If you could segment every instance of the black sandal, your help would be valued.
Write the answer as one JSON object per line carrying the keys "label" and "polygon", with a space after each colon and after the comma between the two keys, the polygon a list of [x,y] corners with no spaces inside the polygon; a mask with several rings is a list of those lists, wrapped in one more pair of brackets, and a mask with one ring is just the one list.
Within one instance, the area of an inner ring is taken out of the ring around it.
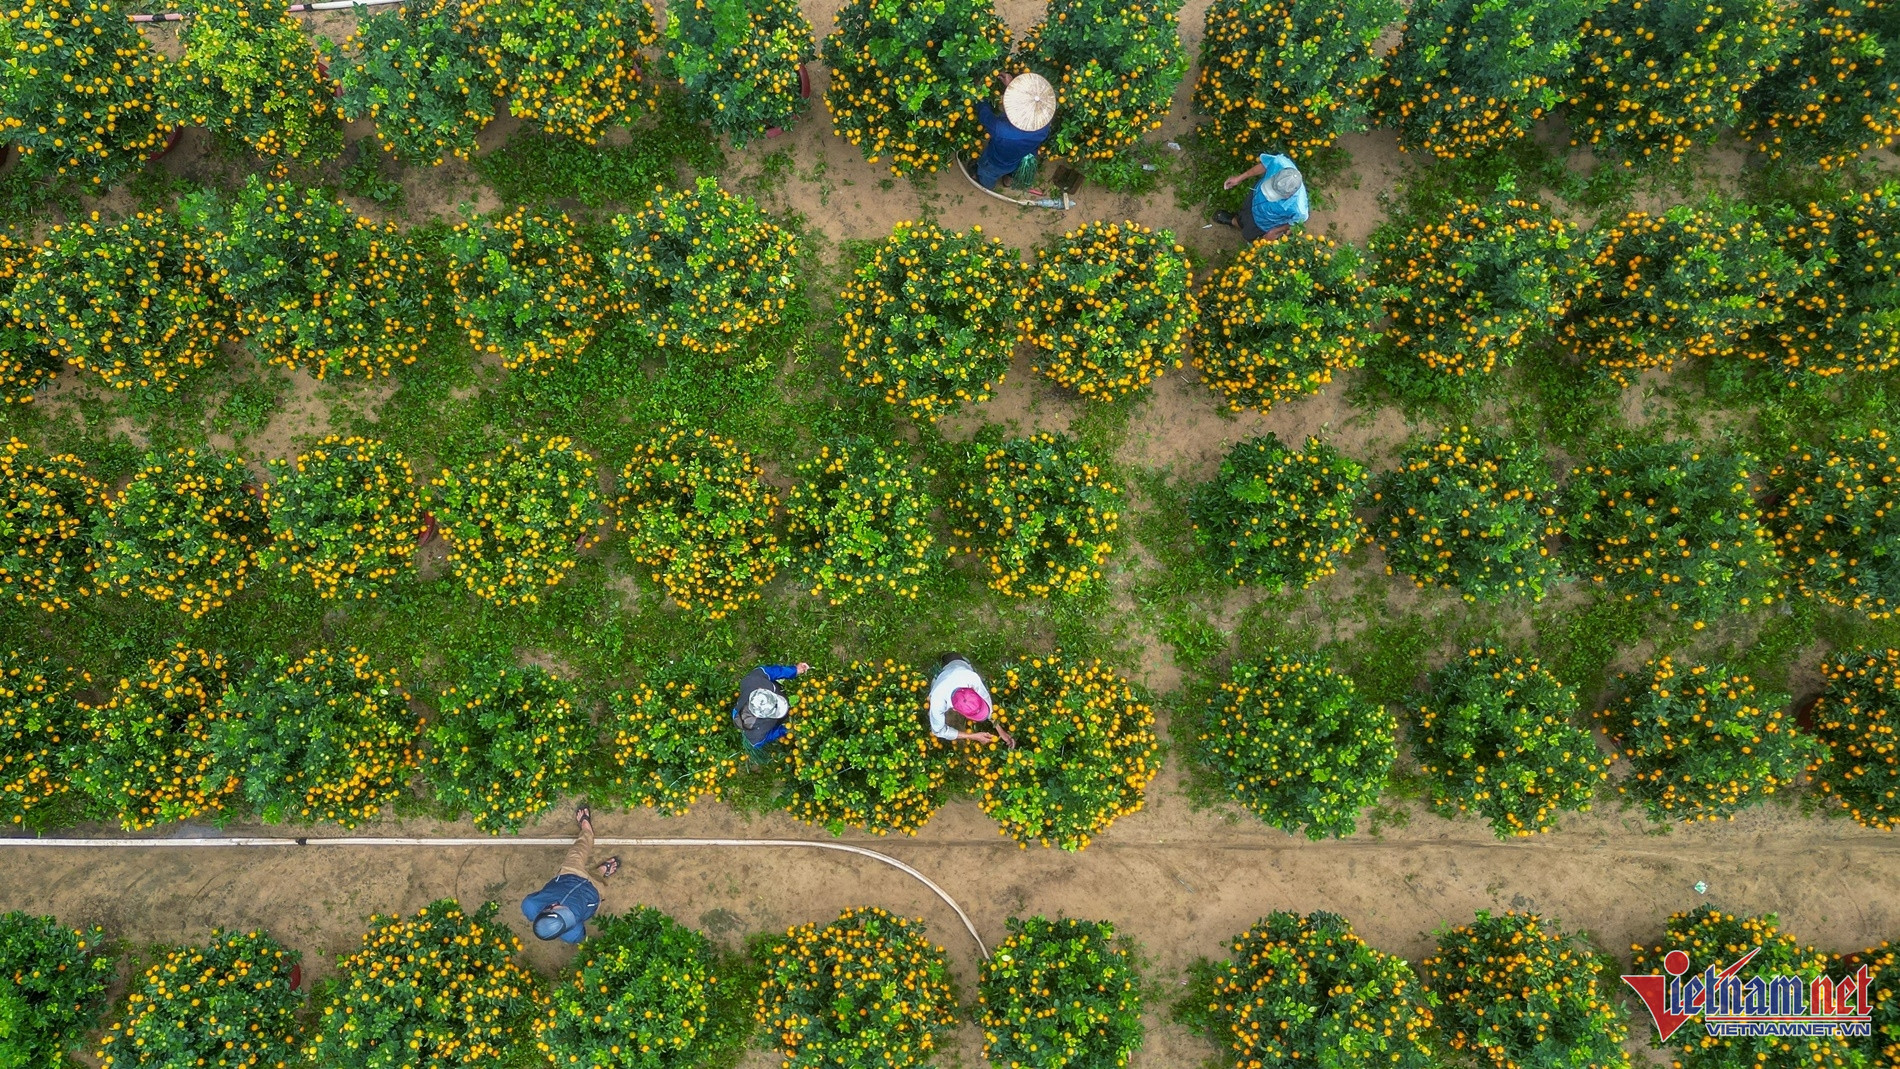
{"label": "black sandal", "polygon": [[620,870],[620,860],[616,855],[607,859],[597,866],[603,880],[610,878]]}
{"label": "black sandal", "polygon": [[583,804],[578,806],[575,812],[576,821],[578,825],[591,826],[591,810],[587,805]]}

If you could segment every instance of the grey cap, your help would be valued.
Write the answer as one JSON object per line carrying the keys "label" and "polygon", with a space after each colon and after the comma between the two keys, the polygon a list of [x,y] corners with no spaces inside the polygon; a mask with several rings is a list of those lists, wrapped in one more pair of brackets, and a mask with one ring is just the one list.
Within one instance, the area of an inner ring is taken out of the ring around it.
{"label": "grey cap", "polygon": [[756,719],[769,720],[783,719],[787,714],[789,703],[783,696],[765,688],[760,688],[753,691],[746,702],[748,710]]}
{"label": "grey cap", "polygon": [[1298,193],[1303,187],[1303,177],[1297,168],[1287,167],[1276,172],[1266,180],[1264,191],[1268,200],[1275,201],[1288,199]]}

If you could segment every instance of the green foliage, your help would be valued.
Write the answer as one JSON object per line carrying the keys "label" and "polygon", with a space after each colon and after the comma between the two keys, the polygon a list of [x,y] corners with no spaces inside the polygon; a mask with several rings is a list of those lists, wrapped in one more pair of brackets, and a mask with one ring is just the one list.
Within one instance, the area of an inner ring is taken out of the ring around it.
{"label": "green foliage", "polygon": [[862,392],[899,406],[910,415],[934,421],[965,403],[987,402],[1009,368],[1018,339],[1029,272],[1014,250],[995,239],[984,240],[980,227],[948,233],[931,223],[897,222],[889,238],[875,247],[845,286],[837,304],[843,327],[841,373]]}
{"label": "green foliage", "polygon": [[12,437],[0,449],[0,537],[0,598],[10,595],[15,604],[34,605],[49,613],[71,608],[73,597],[84,593],[84,581],[94,566],[89,529],[106,502],[107,488],[88,473],[82,460],[66,454],[39,459],[26,443]]}
{"label": "green foliage", "polygon": [[828,926],[809,924],[791,929],[768,949],[765,956],[767,975],[759,996],[757,1020],[777,1037],[785,1069],[849,1066],[859,1069],[908,1069],[926,1066],[957,1020],[955,998],[943,950],[926,939],[922,921],[900,918],[874,906],[848,910]]}
{"label": "green foliage", "polygon": [[776,127],[786,128],[810,106],[801,94],[800,65],[814,57],[813,27],[795,0],[698,0],[668,6],[665,34],[667,65],[683,86],[687,114],[696,121],[708,123],[715,133],[729,135],[736,148]]}
{"label": "green foliage", "polygon": [[334,823],[350,829],[377,818],[385,805],[406,796],[418,763],[419,724],[408,708],[408,695],[394,674],[371,667],[369,656],[350,646],[338,653],[318,648],[293,663],[282,654],[259,665],[248,678],[224,692],[214,734],[215,765],[210,778],[226,777],[266,823]]}
{"label": "green foliage", "polygon": [[1382,313],[1369,282],[1358,275],[1362,260],[1354,247],[1299,228],[1278,241],[1249,243],[1226,268],[1217,271],[1202,297],[1202,328],[1196,338],[1196,361],[1205,383],[1222,394],[1233,412],[1253,408],[1265,414],[1274,404],[1321,391],[1336,375],[1359,366],[1379,332],[1372,326]]}
{"label": "green foliage", "polygon": [[492,70],[481,60],[479,39],[459,16],[459,4],[448,0],[431,3],[413,3],[380,8],[360,16],[355,30],[339,49],[329,49],[342,93],[339,104],[348,121],[373,121],[380,146],[408,165],[435,166],[448,154],[472,160],[477,136],[495,114],[499,89]]}
{"label": "green foliage", "polygon": [[640,444],[620,474],[617,526],[628,534],[631,559],[652,570],[652,577],[683,609],[698,607],[707,619],[717,620],[760,597],[760,589],[772,580],[786,556],[770,526],[778,500],[759,465],[733,442],[700,428],[692,432],[662,427],[664,436]]}
{"label": "green foliage", "polygon": [[1622,698],[1597,714],[1611,742],[1629,762],[1632,773],[1617,788],[1640,803],[1653,821],[1732,819],[1737,812],[1761,804],[1779,788],[1791,788],[1803,770],[1821,756],[1822,748],[1781,712],[1789,700],[1787,694],[1756,695],[1753,681],[1720,665],[1691,665],[1679,671],[1672,658],[1665,656],[1647,663],[1640,677],[1627,681]]}
{"label": "green foliage", "polygon": [[1900,650],[1856,648],[1835,653],[1820,663],[1824,690],[1808,714],[1814,735],[1822,745],[1809,772],[1815,790],[1847,811],[1858,824],[1887,831],[1900,825],[1900,746],[1895,745],[1896,726],[1900,724]]}
{"label": "green foliage", "polygon": [[1498,601],[1509,595],[1542,599],[1546,584],[1560,576],[1560,562],[1545,544],[1565,529],[1557,508],[1557,485],[1539,446],[1463,426],[1407,448],[1399,457],[1399,466],[1376,480],[1373,500],[1379,504],[1379,547],[1387,556],[1387,572],[1409,575],[1418,586],[1445,585],[1457,590],[1466,601]]}
{"label": "green foliage", "polygon": [[711,941],[656,909],[636,906],[631,912],[598,916],[596,932],[584,942],[578,957],[551,990],[546,1009],[535,1019],[536,1046],[555,1066],[594,1069],[698,1069],[716,1057],[738,1050],[748,1031],[746,1023],[723,1011],[737,980],[719,974]]}
{"label": "green foliage", "polygon": [[318,163],[336,157],[342,151],[342,124],[333,84],[319,66],[317,54],[301,20],[273,4],[254,4],[254,0],[207,0],[194,6],[181,34],[185,52],[182,61],[165,65],[158,82],[160,125],[206,127],[221,143],[250,150],[266,158]]}
{"label": "green foliage", "polygon": [[1114,548],[1109,538],[1117,529],[1122,491],[1105,479],[1088,451],[1065,436],[1042,433],[993,445],[978,443],[970,447],[966,482],[949,504],[954,534],[978,557],[985,582],[993,589],[1011,596],[1077,595],[1099,587],[1103,565]]}
{"label": "green foliage", "polygon": [[273,481],[264,490],[264,505],[273,539],[274,563],[311,583],[320,599],[375,599],[396,580],[411,571],[418,540],[424,530],[422,499],[414,484],[412,470],[402,454],[378,440],[332,436],[320,440],[292,461],[272,461]]}
{"label": "green foliage", "polygon": [[767,221],[755,201],[720,190],[715,179],[703,176],[694,189],[648,201],[641,213],[613,217],[614,239],[605,260],[625,310],[658,347],[673,344],[695,352],[717,354],[738,348],[752,331],[779,323],[799,288],[792,268],[798,253],[795,236]]}
{"label": "green foliage", "polygon": [[198,199],[190,210],[206,225],[205,256],[222,289],[236,304],[236,321],[275,365],[306,367],[320,381],[333,373],[370,378],[390,374],[397,365],[412,363],[432,332],[434,316],[423,256],[393,223],[377,226],[318,189],[265,182],[253,174],[226,209]]}
{"label": "green foliage", "polygon": [[651,79],[645,73],[642,51],[658,43],[652,8],[643,0],[469,0],[463,16],[475,24],[486,60],[515,117],[539,124],[546,131],[595,145],[610,126],[630,125],[654,106],[657,94]]}
{"label": "green foliage", "polygon": [[1499,839],[1552,831],[1562,811],[1588,811],[1596,789],[1608,779],[1608,760],[1601,756],[1591,735],[1571,722],[1578,705],[1577,689],[1563,683],[1534,661],[1487,648],[1470,648],[1464,655],[1431,673],[1425,690],[1412,704],[1411,743],[1416,761],[1430,783],[1430,803],[1439,814],[1450,818],[1470,813],[1486,819]]}
{"label": "green foliage", "polygon": [[1574,470],[1566,489],[1570,534],[1595,580],[1628,601],[1662,605],[1692,621],[1698,630],[1720,615],[1771,603],[1780,595],[1781,565],[1749,491],[1755,459],[1745,453],[1707,453],[1689,441],[1617,446],[1607,454]]}
{"label": "green foliage", "polygon": [[1714,200],[1705,209],[1680,204],[1660,216],[1638,211],[1590,233],[1590,252],[1580,270],[1581,288],[1559,333],[1564,345],[1585,364],[1621,386],[1632,385],[1634,375],[1650,368],[1670,369],[1680,359],[1727,357],[1761,348],[1782,316],[1781,302],[1799,283],[1797,265],[1766,231],[1750,207]]}
{"label": "green foliage", "polygon": [[[29,238],[0,229],[0,405],[30,403],[38,389],[57,375],[63,363],[46,337],[22,328],[6,299],[31,261],[35,248]],[[0,179],[0,203],[6,197],[4,179]],[[22,164],[13,171],[17,174],[28,165]],[[4,111],[0,109],[0,123],[4,123]]]}
{"label": "green foliage", "polygon": [[83,733],[72,691],[85,678],[60,672],[44,660],[38,660],[15,648],[0,655],[0,824],[36,828],[47,822],[60,798],[72,788],[66,768],[84,760]]}
{"label": "green foliage", "polygon": [[936,473],[928,468],[912,468],[906,463],[901,443],[894,443],[890,451],[863,437],[851,437],[821,446],[818,454],[798,466],[799,480],[786,497],[787,532],[808,590],[837,606],[872,589],[885,589],[897,596],[916,599],[923,580],[933,574],[947,555],[931,531],[929,518],[937,506],[923,482]]}
{"label": "green foliage", "polygon": [[574,703],[572,686],[535,664],[521,669],[484,659],[467,666],[463,681],[443,689],[437,715],[425,727],[428,750],[426,773],[439,802],[454,813],[469,812],[477,828],[492,834],[512,833],[552,807],[560,792],[576,787],[593,733],[586,712]]}
{"label": "green foliage", "polygon": [[472,164],[505,204],[572,198],[593,209],[614,202],[643,203],[659,185],[676,186],[680,166],[702,173],[718,170],[724,158],[707,129],[686,118],[676,97],[665,97],[655,123],[632,130],[630,144],[620,146],[590,145],[525,129],[517,131],[500,148],[477,157]]}
{"label": "green foliage", "polygon": [[243,933],[214,930],[206,947],[169,947],[132,985],[122,1014],[102,1041],[98,1056],[104,1069],[188,1069],[246,1069],[284,1066],[301,1059],[303,995],[290,982],[301,956],[261,930]]}
{"label": "green foliage", "polygon": [[1036,370],[1086,400],[1112,401],[1142,391],[1170,367],[1180,367],[1198,316],[1189,261],[1169,230],[1156,231],[1136,223],[1093,222],[1067,233],[1046,247],[1038,248],[1034,287],[1025,325],[1028,338],[1038,349]]}
{"label": "green foliage", "polygon": [[1054,156],[1077,161],[1107,161],[1127,152],[1146,132],[1159,128],[1188,64],[1176,22],[1181,0],[1141,0],[1132,3],[1109,0],[1055,0],[1047,5],[1043,20],[1019,42],[1012,66],[1044,74],[1056,90],[1058,105],[1045,151]]}
{"label": "green foliage", "polygon": [[1379,91],[1380,111],[1398,127],[1401,147],[1441,159],[1483,160],[1525,138],[1533,125],[1562,104],[1578,49],[1583,21],[1598,9],[1603,0],[1433,0],[1412,6],[1401,43],[1388,58],[1387,76]]}
{"label": "green foliage", "polygon": [[1343,917],[1324,911],[1306,916],[1278,910],[1231,942],[1232,958],[1208,969],[1205,988],[1193,992],[1203,1003],[1188,1007],[1185,1017],[1210,1039],[1231,1050],[1238,1064],[1268,1069],[1314,1066],[1376,1065],[1405,1069],[1424,1069],[1437,1063],[1430,1035],[1433,1019],[1426,992],[1404,959],[1369,947]]}
{"label": "green foliage", "polygon": [[1828,169],[1848,167],[1866,150],[1890,145],[1900,132],[1900,14],[1881,0],[1803,0],[1795,16],[1799,39],[1777,66],[1761,73],[1760,80],[1743,97],[1740,135],[1771,158]]}
{"label": "green foliage", "polygon": [[476,351],[496,356],[506,369],[528,368],[546,374],[545,362],[576,362],[592,340],[611,302],[592,255],[579,241],[574,226],[565,214],[551,219],[519,207],[511,213],[474,218],[457,226],[441,244],[448,263],[448,280],[456,302],[456,317]]}
{"label": "green foliage", "polygon": [[604,516],[592,459],[564,437],[525,437],[506,443],[495,455],[472,461],[458,470],[445,467],[432,483],[442,533],[449,546],[447,561],[451,573],[479,597],[502,605],[533,604],[576,567],[576,553],[597,538]]}
{"label": "green foliage", "polygon": [[1496,371],[1513,366],[1520,351],[1544,339],[1568,305],[1565,281],[1576,227],[1553,216],[1546,207],[1505,190],[1481,203],[1454,199],[1440,217],[1414,215],[1383,226],[1370,245],[1379,258],[1374,277],[1393,323],[1383,335],[1394,355],[1388,376],[1405,391],[1440,399],[1476,392],[1497,383]]}
{"label": "green foliage", "polygon": [[1794,46],[1799,30],[1786,7],[1777,0],[1744,0],[1716,5],[1640,0],[1609,0],[1584,23],[1568,113],[1574,144],[1589,145],[1599,158],[1624,168],[1680,163],[1690,152],[1713,143],[1721,129],[1737,117],[1745,93]]}
{"label": "green foliage", "polygon": [[[1752,950],[1759,951],[1734,977],[1744,984],[1760,976],[1764,981],[1779,976],[1797,976],[1803,985],[1826,972],[1829,956],[1780,931],[1775,913],[1741,918],[1705,904],[1690,912],[1671,914],[1660,943],[1650,947],[1632,945],[1632,973],[1661,973],[1664,956],[1677,949],[1689,954],[1691,972],[1714,967],[1721,970]],[[1849,1045],[1855,1041],[1840,1037],[1713,1037],[1703,1028],[1682,1027],[1667,1044],[1671,1061],[1682,1069],[1748,1069],[1768,1065],[1806,1065],[1842,1069],[1859,1064]]]}
{"label": "green foliage", "polygon": [[499,907],[488,902],[472,915],[464,914],[455,899],[442,899],[425,907],[412,918],[372,915],[360,950],[337,960],[337,976],[317,996],[321,1007],[307,1051],[314,1063],[339,1069],[493,1069],[517,1058],[516,1036],[535,1007],[537,979],[514,960],[521,946],[505,925],[493,921]]}
{"label": "green foliage", "polygon": [[1396,724],[1389,710],[1358,695],[1351,679],[1333,670],[1321,657],[1306,655],[1273,660],[1239,662],[1209,701],[1201,719],[1197,756],[1217,777],[1229,797],[1262,820],[1291,834],[1303,831],[1309,839],[1342,838],[1355,832],[1359,813],[1379,797],[1396,757]]}
{"label": "green foliage", "polygon": [[1308,438],[1303,450],[1289,450],[1272,434],[1237,442],[1222,461],[1216,477],[1196,490],[1188,508],[1197,541],[1234,585],[1257,583],[1274,591],[1303,588],[1335,572],[1342,559],[1364,538],[1365,527],[1354,512],[1369,482],[1364,466],[1314,438]]}
{"label": "green foliage", "polygon": [[221,453],[183,449],[164,454],[148,453],[124,490],[109,500],[91,533],[97,567],[92,580],[96,590],[128,596],[135,589],[155,601],[171,605],[193,618],[201,617],[243,589],[255,564],[254,554],[266,540],[265,518],[243,460]]}
{"label": "green foliage", "polygon": [[1468,1053],[1475,1063],[1501,1069],[1628,1069],[1628,1016],[1617,1000],[1615,961],[1594,952],[1578,936],[1566,933],[1537,915],[1510,911],[1497,916],[1480,909],[1473,923],[1438,932],[1436,951],[1419,966],[1425,983],[1439,998],[1438,1024],[1451,1050]]}
{"label": "green foliage", "polygon": [[607,728],[610,738],[607,763],[615,796],[628,804],[650,806],[667,815],[685,815],[702,796],[718,797],[724,784],[741,771],[744,757],[731,719],[730,672],[706,658],[691,654],[648,671],[642,682],[610,694]]}
{"label": "green foliage", "polygon": [[73,786],[88,800],[94,812],[131,832],[166,822],[221,815],[234,785],[213,773],[219,701],[227,683],[226,664],[221,654],[190,648],[181,642],[160,658],[147,661],[143,672],[120,679],[104,703],[80,706],[87,741],[72,771]]}
{"label": "green foliage", "polygon": [[1136,697],[1128,682],[1098,661],[1065,663],[1060,652],[1010,665],[996,690],[996,719],[1014,735],[1016,746],[987,745],[969,752],[968,761],[978,781],[980,807],[1001,825],[999,830],[1026,846],[1031,840],[1073,851],[1080,850],[1118,818],[1138,811],[1160,764],[1153,711]]}
{"label": "green foliage", "polygon": [[76,929],[63,926],[54,918],[16,911],[0,914],[0,1064],[12,1069],[64,1069],[103,1013],[107,992],[114,979],[118,957],[102,928]]}
{"label": "green foliage", "polygon": [[1900,494],[1900,462],[1885,431],[1875,426],[1862,435],[1838,437],[1821,450],[1791,444],[1788,454],[1768,475],[1779,496],[1766,517],[1796,590],[1832,605],[1854,609],[1876,620],[1890,619],[1900,607],[1900,516],[1895,516]]}
{"label": "green foliage", "polygon": [[102,0],[14,0],[0,11],[0,138],[19,147],[21,158],[11,179],[77,180],[100,192],[142,167],[147,157],[164,146],[171,130],[159,127],[153,105],[162,59],[115,5]]}
{"label": "green foliage", "polygon": [[1144,1038],[1140,978],[1135,959],[1111,923],[1037,917],[1007,920],[1009,935],[982,964],[979,995],[985,1039],[984,1054],[991,1064],[1031,1069],[1122,1069]]}
{"label": "green foliage", "polygon": [[1778,359],[1791,384],[1802,382],[1802,373],[1824,378],[1846,372],[1887,371],[1900,366],[1900,258],[1891,251],[1892,234],[1900,231],[1900,182],[1888,182],[1879,188],[1806,205],[1783,230],[1782,246],[1803,263],[1808,275],[1803,284],[1783,299],[1779,347],[1763,354]]}
{"label": "green foliage", "polygon": [[921,717],[928,704],[929,680],[913,669],[887,661],[880,665],[854,662],[838,677],[815,676],[799,688],[788,723],[790,756],[788,810],[796,818],[837,832],[851,826],[880,835],[894,831],[914,835],[941,804],[948,762],[940,741],[926,731]]}
{"label": "green foliage", "polygon": [[836,14],[837,28],[823,41],[822,56],[831,78],[824,98],[836,133],[863,151],[868,162],[876,163],[888,156],[892,174],[905,174],[919,169],[933,172],[951,165],[953,155],[978,149],[986,136],[975,115],[976,104],[990,97],[1009,50],[1009,32],[989,0],[850,0]]}
{"label": "green foliage", "polygon": [[203,241],[170,212],[140,212],[110,227],[93,220],[55,226],[20,275],[3,305],[20,327],[42,337],[67,362],[96,374],[115,391],[132,388],[177,391],[184,374],[212,360],[225,333],[227,308],[204,259]]}
{"label": "green foliage", "polygon": [[1372,97],[1384,65],[1374,46],[1389,26],[1401,18],[1403,9],[1397,0],[1347,0],[1343,4],[1316,0],[1217,0],[1208,8],[1193,101],[1195,111],[1209,120],[1201,128],[1202,141],[1237,160],[1251,163],[1258,153],[1287,154],[1298,160],[1334,145],[1341,134],[1365,131],[1372,120]]}

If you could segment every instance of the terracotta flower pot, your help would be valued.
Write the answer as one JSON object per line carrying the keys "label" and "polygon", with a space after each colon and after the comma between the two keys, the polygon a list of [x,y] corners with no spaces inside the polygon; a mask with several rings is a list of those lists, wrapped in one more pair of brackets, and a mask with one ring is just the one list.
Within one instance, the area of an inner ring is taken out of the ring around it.
{"label": "terracotta flower pot", "polygon": [[439,529],[438,521],[432,513],[423,512],[424,526],[418,538],[418,548],[428,545],[437,536]]}
{"label": "terracotta flower pot", "polygon": [[160,148],[147,155],[147,162],[158,160],[176,148],[182,139],[184,127],[174,127],[171,131],[165,144]]}

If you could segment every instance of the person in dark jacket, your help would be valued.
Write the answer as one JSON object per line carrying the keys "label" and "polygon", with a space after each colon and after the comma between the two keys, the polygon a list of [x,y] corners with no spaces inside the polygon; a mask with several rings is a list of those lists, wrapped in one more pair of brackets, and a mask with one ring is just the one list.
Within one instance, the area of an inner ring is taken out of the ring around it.
{"label": "person in dark jacket", "polygon": [[588,869],[594,838],[590,809],[583,805],[575,812],[581,833],[565,857],[559,873],[538,892],[527,897],[522,904],[522,913],[531,921],[535,937],[545,941],[557,938],[575,945],[584,939],[586,922],[598,912],[604,890],[604,881],[616,873],[621,865],[618,857],[610,857],[593,869],[599,874],[598,880]]}
{"label": "person in dark jacket", "polygon": [[990,139],[977,162],[976,181],[985,188],[994,189],[1000,180],[1016,171],[1024,158],[1034,153],[1051,134],[1057,94],[1046,79],[1034,73],[1025,73],[1012,77],[1005,74],[1001,116],[995,113],[987,101],[978,102],[977,118],[990,135]]}
{"label": "person in dark jacket", "polygon": [[790,679],[809,671],[808,663],[800,662],[794,666],[776,665],[760,665],[746,675],[740,685],[738,698],[732,710],[734,720],[749,747],[756,753],[787,734],[785,719],[789,711],[789,702],[778,685],[780,681]]}

